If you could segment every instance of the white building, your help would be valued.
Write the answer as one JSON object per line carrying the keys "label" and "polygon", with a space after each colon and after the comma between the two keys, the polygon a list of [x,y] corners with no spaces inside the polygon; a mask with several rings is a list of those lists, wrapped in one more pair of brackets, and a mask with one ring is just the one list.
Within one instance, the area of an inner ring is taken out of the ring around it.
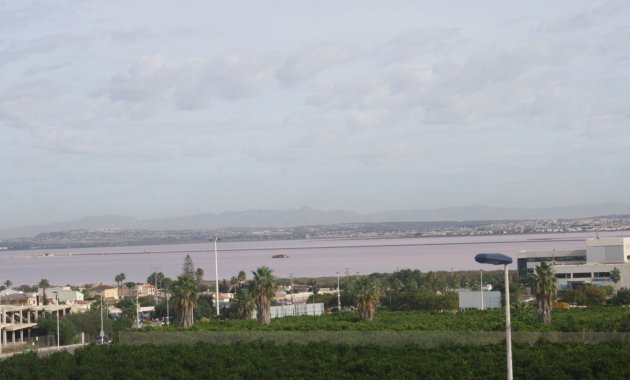
{"label": "white building", "polygon": [[[72,289],[68,285],[63,287],[54,287],[46,288],[45,292],[46,294],[46,298],[56,304],[74,304],[78,301],[83,301],[84,297],[83,293]],[[40,288],[38,291],[40,297],[43,297],[43,289]]]}
{"label": "white building", "polygon": [[[630,280],[630,237],[600,237],[586,239],[586,249],[576,250],[553,250],[519,251],[517,255],[517,266],[519,276],[526,276],[534,271],[535,267],[542,262],[547,262],[553,266],[559,289],[571,288],[576,285],[588,283],[596,285],[609,285],[617,289],[623,287],[624,279]],[[615,268],[619,269],[621,280],[616,285],[611,279],[611,271]]]}
{"label": "white building", "polygon": [[480,310],[491,309],[501,309],[501,293],[498,291],[481,291],[462,290],[458,291],[459,299],[459,309],[476,309]]}

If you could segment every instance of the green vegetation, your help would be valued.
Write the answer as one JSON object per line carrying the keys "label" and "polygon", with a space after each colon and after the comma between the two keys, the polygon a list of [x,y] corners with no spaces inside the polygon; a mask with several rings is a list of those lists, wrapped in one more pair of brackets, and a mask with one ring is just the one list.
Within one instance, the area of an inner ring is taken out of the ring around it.
{"label": "green vegetation", "polygon": [[268,266],[261,266],[253,273],[253,279],[251,287],[255,302],[257,313],[257,318],[260,323],[267,325],[271,324],[271,315],[270,308],[272,299],[274,295],[274,291],[276,287],[276,279],[273,274],[273,272]]}
{"label": "green vegetation", "polygon": [[372,321],[374,317],[381,294],[380,285],[373,277],[362,277],[353,282],[351,291],[354,298],[354,303],[359,314],[360,319],[364,321]]}
{"label": "green vegetation", "polygon": [[[0,362],[0,378],[23,379],[113,379],[136,378],[170,379],[217,378],[248,378],[267,379],[288,378],[355,379],[415,378],[432,379],[505,379],[505,349],[504,345],[468,346],[444,346],[437,348],[425,348],[413,345],[400,347],[358,346],[322,343],[276,345],[272,343],[255,342],[246,344],[216,345],[209,344],[154,346],[150,345],[136,346],[90,346],[76,352],[74,356],[66,353],[57,353],[39,360],[34,353],[18,355]],[[630,351],[630,343],[617,342],[593,345],[540,343],[533,346],[514,345],[514,378],[549,379],[573,379],[630,378],[630,361],[624,359]]]}
{"label": "green vegetation", "polygon": [[42,301],[44,305],[47,305],[48,301],[47,303],[46,289],[50,287],[49,281],[47,279],[43,278],[42,278],[38,284],[38,287],[42,289],[43,296],[43,300]]}
{"label": "green vegetation", "polygon": [[[448,312],[412,311],[396,312],[381,310],[375,314],[373,322],[363,323],[358,314],[353,312],[345,312],[321,316],[307,316],[278,318],[268,326],[251,319],[243,320],[223,319],[197,322],[187,330],[194,331],[360,331],[505,331],[505,318],[502,310],[469,311],[452,313]],[[630,332],[630,313],[626,308],[608,307],[599,308],[573,309],[565,310],[553,309],[553,321],[549,324],[539,324],[535,313],[522,310],[512,316],[513,331],[572,332]],[[178,326],[144,328],[140,331],[184,331]]]}
{"label": "green vegetation", "polygon": [[190,275],[186,274],[182,274],[176,280],[173,287],[173,294],[175,302],[177,306],[178,324],[183,327],[190,327],[193,323],[193,310],[197,305],[199,297],[199,292],[197,286],[197,281]]}
{"label": "green vegetation", "polygon": [[546,262],[543,262],[535,268],[535,272],[532,276],[531,281],[532,293],[534,293],[536,298],[539,319],[542,324],[549,324],[551,321],[551,316],[552,302],[557,292],[556,281],[553,268]]}

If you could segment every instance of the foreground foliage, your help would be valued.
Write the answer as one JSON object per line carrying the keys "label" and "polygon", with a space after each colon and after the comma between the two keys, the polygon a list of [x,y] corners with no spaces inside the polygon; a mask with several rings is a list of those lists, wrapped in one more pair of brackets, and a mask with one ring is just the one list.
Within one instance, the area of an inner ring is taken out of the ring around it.
{"label": "foreground foliage", "polygon": [[[504,345],[471,346],[445,346],[435,349],[428,349],[415,346],[393,347],[335,345],[326,343],[294,344],[249,343],[228,345],[199,344],[191,346],[176,345],[160,346],[90,346],[76,352],[74,356],[66,353],[58,353],[40,360],[32,353],[15,356],[0,363],[0,378],[23,379],[117,379],[140,378],[167,379],[220,378],[255,378],[259,379],[294,378],[351,378],[498,379],[505,379]],[[514,346],[514,378],[562,379],[630,378],[630,361],[624,359],[630,352],[630,343],[608,343],[596,345],[543,343],[532,346]]]}

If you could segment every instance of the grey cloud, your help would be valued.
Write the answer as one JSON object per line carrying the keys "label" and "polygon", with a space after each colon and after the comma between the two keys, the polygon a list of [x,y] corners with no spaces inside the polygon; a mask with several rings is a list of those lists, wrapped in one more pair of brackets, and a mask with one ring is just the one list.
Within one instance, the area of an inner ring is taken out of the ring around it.
{"label": "grey cloud", "polygon": [[457,44],[461,37],[459,29],[455,28],[422,28],[413,30],[395,36],[386,42],[374,48],[372,54],[378,57],[379,61],[387,63],[404,61],[418,55],[422,55],[426,56],[438,53],[450,49],[452,45]]}
{"label": "grey cloud", "polygon": [[267,56],[263,55],[240,53],[232,53],[213,60],[200,59],[183,61],[169,61],[161,56],[147,57],[133,66],[125,73],[113,76],[109,90],[110,99],[144,102],[162,99],[168,102],[172,102],[182,109],[195,109],[207,106],[212,99],[236,100],[255,96],[269,84],[273,78],[271,61]]}
{"label": "grey cloud", "polygon": [[357,59],[361,56],[362,52],[358,47],[347,44],[333,43],[319,43],[304,48],[287,59],[283,66],[278,70],[277,75],[280,82],[285,85],[291,87],[296,85],[315,76],[319,72],[329,67],[353,61]]}
{"label": "grey cloud", "polygon": [[606,0],[604,1],[598,1],[593,3],[581,12],[570,16],[545,22],[539,28],[539,30],[552,33],[563,32],[576,32],[607,24],[610,19],[617,16],[630,8],[630,3],[623,0]]}
{"label": "grey cloud", "polygon": [[110,37],[114,42],[118,43],[127,44],[131,44],[136,43],[144,39],[154,37],[154,33],[147,27],[143,27],[141,28],[137,28],[125,30],[123,29],[119,29],[109,32]]}
{"label": "grey cloud", "polygon": [[11,46],[0,46],[0,67],[7,64],[24,59],[31,56],[38,55],[47,55],[55,51],[64,47],[74,46],[85,40],[78,36],[67,34],[53,34],[13,43]]}

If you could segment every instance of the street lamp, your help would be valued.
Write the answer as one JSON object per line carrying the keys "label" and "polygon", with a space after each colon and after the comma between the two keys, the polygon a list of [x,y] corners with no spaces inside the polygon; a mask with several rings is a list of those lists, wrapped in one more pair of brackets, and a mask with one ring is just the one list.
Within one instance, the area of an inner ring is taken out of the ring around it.
{"label": "street lamp", "polygon": [[218,237],[215,237],[214,242],[215,265],[215,281],[216,303],[216,314],[218,317],[220,313],[219,308],[219,285],[218,264],[217,243]]}
{"label": "street lamp", "polygon": [[169,302],[170,294],[167,290],[166,293],[166,305],[167,317],[166,324],[167,326],[170,325],[170,321],[169,306]]}
{"label": "street lamp", "polygon": [[103,322],[103,292],[101,292],[100,303],[100,317],[101,327],[99,337],[100,341],[99,342],[100,344],[104,344],[105,342],[105,336]]}
{"label": "street lamp", "polygon": [[59,309],[57,308],[56,318],[57,332],[57,350],[60,351],[60,335],[59,318]]}
{"label": "street lamp", "polygon": [[340,291],[340,276],[339,272],[336,272],[337,276],[337,294],[338,308],[338,312],[341,312],[341,308]]}
{"label": "street lamp", "polygon": [[507,265],[512,263],[512,258],[500,253],[480,253],[475,256],[475,261],[482,264],[504,265],[505,293],[505,303],[506,325],[506,344],[507,366],[507,380],[513,380],[512,358],[511,335],[510,305],[509,290],[509,281]]}

